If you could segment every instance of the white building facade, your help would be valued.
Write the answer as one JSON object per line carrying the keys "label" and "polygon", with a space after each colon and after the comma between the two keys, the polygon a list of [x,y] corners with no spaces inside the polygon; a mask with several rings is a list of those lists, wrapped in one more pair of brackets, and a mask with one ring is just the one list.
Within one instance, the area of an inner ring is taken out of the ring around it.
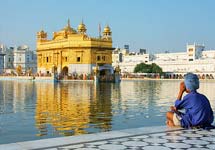
{"label": "white building facade", "polygon": [[168,52],[150,55],[145,52],[143,53],[129,53],[129,51],[125,49],[119,49],[119,48],[114,51],[113,52],[112,58],[113,62],[113,66],[119,66],[121,70],[121,73],[133,73],[136,65],[142,63],[150,64],[154,63],[158,65],[162,68],[163,72],[165,72],[170,75],[178,76],[182,76],[188,72],[192,72],[197,74],[200,76],[198,77],[207,78],[215,78],[215,50],[205,50],[205,46],[197,44],[193,43],[195,44],[187,44],[185,52],[170,53]]}
{"label": "white building facade", "polygon": [[19,66],[21,66],[23,74],[24,73],[25,73],[31,69],[32,73],[36,73],[37,71],[37,56],[35,52],[29,49],[30,48],[26,45],[20,46],[16,48],[17,47],[7,47],[2,44],[1,43],[0,48],[1,50],[4,55],[3,60],[3,72],[11,74],[11,73],[16,72],[16,68]]}
{"label": "white building facade", "polygon": [[37,60],[36,55],[33,51],[29,50],[29,47],[25,45],[21,46],[20,46],[14,50],[14,68],[18,68],[16,67],[21,66],[23,74],[24,73],[25,73],[30,70],[33,72],[31,73],[36,73],[37,71]]}
{"label": "white building facade", "polygon": [[4,67],[6,71],[9,71],[14,69],[14,47],[12,47],[4,49],[5,56],[4,59]]}
{"label": "white building facade", "polygon": [[121,73],[132,73],[134,72],[134,68],[135,68],[137,64],[144,63],[148,63],[149,61],[149,54],[143,53],[129,52],[129,50],[125,49],[117,49],[113,51],[112,58],[113,63],[112,64],[114,67],[119,66],[121,70]]}
{"label": "white building facade", "polygon": [[149,63],[155,63],[160,66],[163,70],[163,72],[166,72],[170,74],[178,75],[182,75],[182,76],[188,72],[192,72],[197,74],[201,77],[205,78],[209,76],[214,78],[215,76],[215,50],[204,50],[204,45],[193,44],[191,45],[187,45],[187,50],[186,52],[176,53],[167,53],[155,54],[153,60]]}

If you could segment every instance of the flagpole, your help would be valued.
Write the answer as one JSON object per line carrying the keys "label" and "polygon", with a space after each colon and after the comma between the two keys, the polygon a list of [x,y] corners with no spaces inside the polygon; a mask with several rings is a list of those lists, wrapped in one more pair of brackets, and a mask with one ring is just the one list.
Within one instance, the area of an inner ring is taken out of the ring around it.
{"label": "flagpole", "polygon": [[101,40],[101,26],[99,22],[99,29],[98,27],[99,33],[99,37]]}

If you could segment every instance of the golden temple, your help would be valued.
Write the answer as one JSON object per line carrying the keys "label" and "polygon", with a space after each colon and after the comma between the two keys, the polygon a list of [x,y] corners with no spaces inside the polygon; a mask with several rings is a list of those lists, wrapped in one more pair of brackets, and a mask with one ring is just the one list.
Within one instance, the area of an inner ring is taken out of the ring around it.
{"label": "golden temple", "polygon": [[113,51],[112,42],[112,38],[111,34],[112,34],[110,27],[107,25],[104,29],[102,36],[96,37],[96,38],[88,36],[86,32],[87,29],[83,21],[79,25],[76,30],[70,26],[70,21],[69,19],[67,25],[61,30],[57,32],[53,32],[53,36],[52,39],[47,39],[47,33],[44,31],[37,32],[37,61],[38,73],[46,75],[48,74],[55,73],[63,75],[74,74],[72,73],[83,74],[92,74],[95,67],[99,66],[101,73],[103,70],[103,74],[110,74],[113,72],[112,63],[112,49]]}

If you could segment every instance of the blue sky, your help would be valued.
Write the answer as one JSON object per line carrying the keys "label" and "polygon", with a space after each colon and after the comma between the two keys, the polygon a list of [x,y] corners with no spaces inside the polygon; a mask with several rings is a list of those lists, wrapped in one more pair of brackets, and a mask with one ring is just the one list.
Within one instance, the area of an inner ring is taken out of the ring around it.
{"label": "blue sky", "polygon": [[36,49],[36,33],[42,29],[48,32],[48,37],[52,39],[52,32],[62,29],[66,24],[69,17],[72,28],[77,28],[82,19],[86,25],[88,35],[95,37],[98,36],[98,25],[100,22],[102,29],[107,23],[111,27],[113,36],[113,46],[122,48],[124,44],[129,44],[131,51],[137,51],[141,48],[146,48],[149,53],[163,52],[167,50],[171,52],[185,51],[187,43],[194,43],[205,44],[206,49],[215,49],[215,8],[214,10],[215,0],[81,0],[26,0],[1,0],[0,3],[0,43],[6,44],[8,46],[16,46],[24,44],[29,45],[31,49]]}

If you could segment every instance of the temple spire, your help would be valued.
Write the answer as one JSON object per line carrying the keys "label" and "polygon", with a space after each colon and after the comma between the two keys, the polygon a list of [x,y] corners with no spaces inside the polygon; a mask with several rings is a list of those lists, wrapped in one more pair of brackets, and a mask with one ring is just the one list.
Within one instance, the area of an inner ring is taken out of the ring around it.
{"label": "temple spire", "polygon": [[68,27],[70,27],[70,19],[68,19]]}

